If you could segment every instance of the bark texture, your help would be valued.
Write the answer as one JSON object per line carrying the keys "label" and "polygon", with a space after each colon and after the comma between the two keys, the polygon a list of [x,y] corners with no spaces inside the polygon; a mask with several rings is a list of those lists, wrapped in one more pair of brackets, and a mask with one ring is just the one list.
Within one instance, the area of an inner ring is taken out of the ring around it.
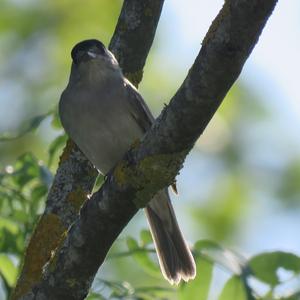
{"label": "bark texture", "polygon": [[133,0],[125,0],[115,31],[110,44],[109,48],[115,55],[122,69],[125,76],[136,86],[140,83],[143,73],[143,67],[146,61],[147,55],[152,44],[155,33],[160,16],[164,1],[162,0],[145,0],[141,1]]}
{"label": "bark texture", "polygon": [[80,216],[69,230],[67,237],[47,266],[41,280],[23,299],[84,299],[87,294],[94,277],[99,267],[105,259],[107,252],[119,234],[140,207],[144,207],[156,192],[162,188],[171,184],[182,166],[184,159],[195,143],[216,111],[228,91],[239,75],[246,60],[250,54],[258,39],[268,18],[271,14],[276,4],[277,0],[227,0],[222,9],[212,24],[205,38],[201,49],[185,80],[171,101],[139,144],[134,146],[117,165],[108,177],[101,189],[86,202],[80,212]]}
{"label": "bark texture", "polygon": [[[64,239],[69,226],[75,221],[78,216],[79,209],[86,200],[93,188],[97,174],[96,170],[71,140],[69,140],[61,156],[57,172],[47,198],[45,210],[38,223],[30,240],[24,257],[22,269],[15,289],[11,298],[13,300],[18,299],[27,293],[37,283],[41,280],[43,267],[49,259],[52,253]],[[109,47],[114,54],[120,59],[120,65],[124,72],[132,81],[137,87],[142,78],[143,68],[155,35],[156,30],[164,0],[125,0],[123,5],[117,25]],[[55,299],[51,297],[48,299]]]}

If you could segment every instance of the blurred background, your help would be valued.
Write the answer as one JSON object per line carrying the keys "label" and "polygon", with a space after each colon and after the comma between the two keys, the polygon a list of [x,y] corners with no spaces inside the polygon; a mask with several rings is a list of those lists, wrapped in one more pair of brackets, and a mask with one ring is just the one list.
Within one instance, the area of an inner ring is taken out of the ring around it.
{"label": "blurred background", "polygon": [[[257,45],[247,62],[239,79],[229,93],[215,116],[187,159],[183,169],[177,179],[179,195],[172,198],[183,232],[191,244],[203,239],[215,241],[247,258],[261,252],[277,250],[292,252],[300,256],[300,240],[297,235],[300,225],[300,140],[299,136],[300,120],[299,80],[300,60],[300,2],[296,0],[280,1],[267,24]],[[0,181],[0,271],[1,277],[0,299],[5,299],[15,279],[20,259],[36,218],[43,210],[44,200],[57,166],[58,157],[64,144],[65,138],[54,114],[61,93],[67,83],[71,64],[70,52],[74,44],[83,39],[96,38],[108,44],[118,17],[122,1],[96,0],[38,0],[0,0]],[[223,5],[223,1],[173,0],[165,3],[154,43],[146,65],[140,91],[156,117],[176,91],[185,77],[199,50],[203,39],[212,21]],[[144,270],[132,257],[124,255],[118,258],[108,260],[94,284],[95,298],[98,292],[107,295],[111,281],[120,282],[126,280],[134,287],[149,285],[168,287],[157,271],[157,266]],[[111,256],[127,249],[129,234],[136,240],[147,225],[142,211],[129,225],[114,246]],[[219,288],[228,277],[228,273],[218,269],[214,274],[214,285]],[[164,299],[187,299],[173,291]],[[209,294],[210,299],[216,299],[219,289],[215,288]],[[141,239],[146,239],[147,232],[143,231]]]}

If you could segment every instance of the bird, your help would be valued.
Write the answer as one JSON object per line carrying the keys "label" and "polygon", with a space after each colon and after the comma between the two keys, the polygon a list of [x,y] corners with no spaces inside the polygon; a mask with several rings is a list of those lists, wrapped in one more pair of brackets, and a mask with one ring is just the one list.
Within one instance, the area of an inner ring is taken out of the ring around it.
{"label": "bird", "polygon": [[[123,74],[118,62],[113,54],[99,40],[89,39],[77,43],[71,51],[72,63],[69,81],[61,96],[59,103],[59,114],[62,125],[68,135],[100,173],[104,175],[108,174],[130,148],[134,142],[143,137],[147,130],[151,127],[155,120],[147,105],[138,91]],[[167,186],[158,192],[144,209],[149,225],[162,274],[170,283],[178,285],[182,280],[186,282],[196,277],[196,265],[192,254],[180,230],[170,198]]]}

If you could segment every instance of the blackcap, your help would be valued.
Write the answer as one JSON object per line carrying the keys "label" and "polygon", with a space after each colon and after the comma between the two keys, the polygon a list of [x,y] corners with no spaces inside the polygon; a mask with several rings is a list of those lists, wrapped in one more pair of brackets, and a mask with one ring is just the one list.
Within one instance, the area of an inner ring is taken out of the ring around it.
{"label": "blackcap", "polygon": [[[134,86],[123,76],[120,66],[112,53],[98,40],[86,40],[77,44],[73,49],[71,55],[73,60],[69,82],[61,97],[59,104],[59,113],[62,124],[66,132],[86,156],[103,175],[107,174],[124,155],[134,142],[142,137],[151,126],[154,121],[152,114],[141,96]],[[178,225],[168,192],[168,187],[158,192],[145,209],[146,214],[157,253],[162,274],[172,284],[177,284],[182,280],[187,281],[194,278],[196,274],[196,269],[193,257],[183,237]]]}

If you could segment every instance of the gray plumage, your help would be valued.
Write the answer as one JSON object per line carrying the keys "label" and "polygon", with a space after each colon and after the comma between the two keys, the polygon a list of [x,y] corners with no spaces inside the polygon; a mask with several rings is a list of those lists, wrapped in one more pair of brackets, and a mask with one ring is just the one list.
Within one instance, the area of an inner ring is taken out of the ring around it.
{"label": "gray plumage", "polygon": [[[60,99],[59,110],[61,121],[67,133],[87,157],[102,174],[107,174],[122,157],[134,141],[142,137],[151,126],[154,120],[153,116],[139,93],[129,81],[125,79],[117,62],[112,53],[107,50],[102,43],[96,40],[87,40],[76,45],[72,51],[73,63],[69,82]],[[178,284],[182,278],[185,282],[195,277],[196,271],[193,257],[180,231],[169,196],[167,187],[158,193],[151,201],[145,210],[158,256],[161,269],[164,276],[172,284]]]}

